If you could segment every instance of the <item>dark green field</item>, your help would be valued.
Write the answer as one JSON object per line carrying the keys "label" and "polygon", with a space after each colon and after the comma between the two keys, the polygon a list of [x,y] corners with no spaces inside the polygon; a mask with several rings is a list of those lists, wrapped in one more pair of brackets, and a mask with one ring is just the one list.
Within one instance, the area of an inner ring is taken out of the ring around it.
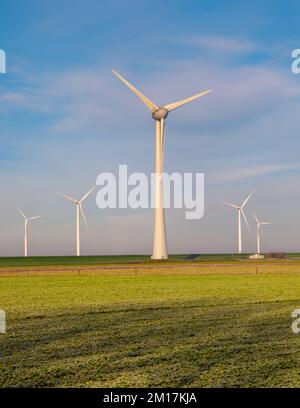
{"label": "dark green field", "polygon": [[[168,261],[151,261],[150,256],[148,255],[119,255],[97,256],[82,256],[78,257],[74,256],[60,256],[38,257],[30,257],[26,258],[22,257],[4,257],[0,258],[0,267],[8,267],[55,266],[65,266],[88,265],[95,265],[107,263],[149,263],[153,264],[154,262],[163,263],[169,262],[170,263],[183,261],[188,262],[233,262],[244,261],[248,259],[249,254],[177,254],[175,255],[170,255]],[[291,253],[286,255],[286,260],[300,259],[300,253]],[[259,262],[266,262],[263,260]]]}
{"label": "dark green field", "polygon": [[291,312],[300,306],[300,284],[299,273],[244,276],[224,275],[190,275],[104,276],[0,277],[0,307],[7,312],[7,334],[0,334],[0,387],[108,387],[113,386],[136,387],[154,386],[245,387],[300,387],[300,371],[299,336],[291,332]]}

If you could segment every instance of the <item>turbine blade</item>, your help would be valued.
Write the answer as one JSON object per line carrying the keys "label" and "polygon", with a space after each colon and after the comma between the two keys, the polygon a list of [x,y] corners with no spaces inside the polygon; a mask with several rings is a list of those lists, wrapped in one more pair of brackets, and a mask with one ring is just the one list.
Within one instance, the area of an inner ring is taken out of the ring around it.
{"label": "turbine blade", "polygon": [[273,223],[270,222],[261,222],[261,225],[269,225]]}
{"label": "turbine blade", "polygon": [[169,111],[173,111],[173,110],[178,108],[179,107],[195,100],[213,91],[212,89],[208,89],[210,90],[205,90],[190,97],[179,101],[177,102],[165,105],[164,108],[168,110]]}
{"label": "turbine blade", "polygon": [[162,167],[164,167],[164,155],[165,139],[165,132],[166,124],[164,119],[161,119],[160,124],[161,139],[161,143],[162,159]]}
{"label": "turbine blade", "polygon": [[234,208],[238,209],[239,207],[240,206],[234,205],[234,204],[222,201],[221,203]]}
{"label": "turbine blade", "polygon": [[95,190],[96,186],[95,186],[90,190],[81,198],[80,203],[81,203]]}
{"label": "turbine blade", "polygon": [[88,226],[86,218],[82,207],[82,206],[81,202],[79,205],[81,212],[84,222],[86,228],[88,231]]}
{"label": "turbine blade", "polygon": [[253,195],[254,191],[252,192],[251,192],[249,196],[245,199],[241,206],[242,209],[244,206],[248,201],[251,197]]}
{"label": "turbine blade", "polygon": [[42,215],[37,216],[29,217],[28,220],[32,220],[41,218],[45,217]]}
{"label": "turbine blade", "polygon": [[243,210],[243,208],[241,208],[241,212],[245,222],[247,226],[249,232],[251,232],[250,226],[249,225],[247,219]]}
{"label": "turbine blade", "polygon": [[258,225],[260,223],[254,211],[252,211],[253,213],[253,215]]}
{"label": "turbine blade", "polygon": [[56,194],[63,197],[64,198],[73,202],[77,203],[77,199],[76,201],[75,199],[71,197],[58,192]]}
{"label": "turbine blade", "polygon": [[152,112],[154,112],[160,108],[157,105],[144,95],[136,88],[132,85],[124,78],[117,72],[113,69],[112,71],[115,76],[116,76],[126,85],[143,101],[150,110]]}
{"label": "turbine blade", "polygon": [[17,208],[19,212],[24,219],[27,219],[24,213],[18,208]]}

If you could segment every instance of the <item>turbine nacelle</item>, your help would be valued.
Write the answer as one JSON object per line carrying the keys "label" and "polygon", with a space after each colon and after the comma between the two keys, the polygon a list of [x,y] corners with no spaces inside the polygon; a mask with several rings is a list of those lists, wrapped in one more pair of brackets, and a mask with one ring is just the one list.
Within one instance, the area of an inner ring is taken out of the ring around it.
{"label": "turbine nacelle", "polygon": [[158,120],[158,121],[162,119],[166,119],[168,115],[169,111],[163,107],[161,107],[152,113],[152,117],[154,120]]}

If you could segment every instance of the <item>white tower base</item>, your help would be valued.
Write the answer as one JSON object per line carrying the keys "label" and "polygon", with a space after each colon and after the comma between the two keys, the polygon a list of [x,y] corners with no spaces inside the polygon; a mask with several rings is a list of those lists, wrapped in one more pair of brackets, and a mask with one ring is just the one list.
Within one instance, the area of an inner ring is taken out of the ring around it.
{"label": "white tower base", "polygon": [[264,255],[256,253],[256,254],[251,255],[250,254],[249,259],[264,259]]}
{"label": "white tower base", "polygon": [[166,236],[165,217],[164,209],[163,204],[163,181],[162,177],[164,161],[164,142],[165,124],[164,119],[156,120],[156,194],[155,198],[156,202],[155,215],[154,229],[153,250],[151,258],[153,260],[161,260],[168,259],[167,244]]}

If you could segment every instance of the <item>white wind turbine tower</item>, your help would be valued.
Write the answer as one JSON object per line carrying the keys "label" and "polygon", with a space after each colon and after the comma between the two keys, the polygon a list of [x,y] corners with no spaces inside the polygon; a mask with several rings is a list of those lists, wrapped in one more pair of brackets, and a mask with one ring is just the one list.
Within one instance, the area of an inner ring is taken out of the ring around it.
{"label": "white wind turbine tower", "polygon": [[205,90],[190,97],[177,102],[165,105],[161,107],[153,102],[132,85],[113,69],[112,72],[140,98],[152,113],[152,117],[156,122],[156,177],[155,200],[155,214],[154,235],[152,259],[168,259],[166,236],[164,211],[163,202],[163,176],[162,178],[164,163],[165,137],[165,120],[170,112],[211,92],[213,90]]}
{"label": "white wind turbine tower", "polygon": [[86,219],[82,206],[82,204],[93,191],[95,190],[96,186],[95,186],[90,190],[79,200],[77,200],[69,196],[65,195],[61,193],[57,193],[57,194],[74,203],[75,203],[76,207],[76,255],[80,257],[80,211],[86,227],[87,228],[88,228]]}
{"label": "white wind turbine tower", "polygon": [[243,216],[243,218],[246,224],[249,231],[250,231],[250,228],[243,209],[246,204],[250,198],[253,194],[253,191],[244,201],[240,206],[231,203],[225,202],[222,203],[224,204],[234,208],[238,210],[238,253],[242,253],[242,233],[241,220]]}
{"label": "white wind turbine tower", "polygon": [[18,210],[23,218],[24,220],[24,256],[27,257],[28,257],[28,225],[29,221],[41,218],[43,217],[42,215],[30,217],[26,217],[24,213],[18,208]]}
{"label": "white wind turbine tower", "polygon": [[268,225],[272,223],[268,222],[260,222],[254,211],[253,210],[253,214],[257,224],[256,234],[257,244],[257,255],[260,255],[260,229],[262,225]]}

